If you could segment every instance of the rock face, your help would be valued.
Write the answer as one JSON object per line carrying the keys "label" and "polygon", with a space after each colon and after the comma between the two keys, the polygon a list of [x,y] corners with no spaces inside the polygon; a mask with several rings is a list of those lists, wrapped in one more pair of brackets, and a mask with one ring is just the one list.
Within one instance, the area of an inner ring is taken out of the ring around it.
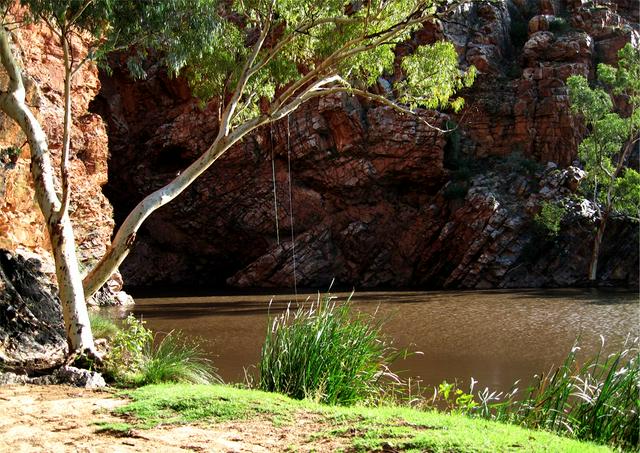
{"label": "rock face", "polygon": [[[71,142],[70,176],[72,187],[72,196],[70,212],[75,229],[77,247],[81,264],[90,264],[103,255],[109,243],[114,224],[111,205],[102,192],[102,187],[107,181],[107,167],[108,151],[105,124],[99,116],[88,111],[88,105],[100,89],[97,68],[93,65],[87,64],[76,75],[72,85],[73,124]],[[12,120],[0,112],[0,247],[15,250],[31,251],[50,259],[48,237],[42,216],[34,200],[33,183],[29,172],[30,158],[24,135]],[[49,140],[49,145],[57,174],[62,144],[63,112],[63,78],[62,51],[55,38],[47,28],[38,24],[31,24],[16,29],[13,33],[14,49],[18,49],[27,91],[27,102],[41,122]],[[77,56],[86,55],[87,49],[81,39],[75,38],[72,45]],[[17,21],[22,17],[21,11],[14,8],[13,14]],[[6,84],[6,76],[0,68],[0,84]],[[12,155],[11,148],[20,148],[19,156]]]}
{"label": "rock face", "polygon": [[43,371],[60,365],[66,357],[68,351],[59,301],[53,294],[54,289],[49,283],[47,278],[40,270],[41,263],[34,259],[27,259],[18,255],[13,255],[5,250],[0,250],[0,367],[5,371]]}
{"label": "rock face", "polygon": [[[459,129],[445,137],[413,118],[353,98],[336,96],[310,104],[275,125],[258,131],[227,153],[182,196],[150,217],[122,269],[127,283],[141,286],[171,284],[249,287],[287,287],[298,286],[326,287],[332,279],[359,287],[451,287],[472,288],[577,285],[586,275],[594,218],[577,207],[569,207],[562,236],[552,240],[532,234],[534,219],[542,201],[558,199],[576,190],[575,173],[542,171],[549,160],[563,167],[572,163],[585,129],[569,113],[565,79],[572,74],[594,75],[595,61],[609,61],[626,42],[638,40],[637,11],[620,3],[618,10],[592,8],[577,1],[521,2],[474,6],[460,14],[460,25],[427,26],[397,51],[402,53],[445,36],[455,42],[463,65],[473,64],[482,72],[473,88],[466,92],[467,106],[460,115],[432,115],[433,125],[459,124]],[[117,222],[146,194],[169,181],[211,143],[215,129],[215,105],[199,109],[184,80],[169,80],[159,67],[148,67],[149,79],[133,83],[122,69],[102,78],[102,89],[92,108],[108,121],[111,156],[109,183],[105,190],[115,206]],[[637,286],[638,265],[637,224],[615,221],[607,235],[601,265],[603,279]],[[545,255],[531,253],[544,245]],[[615,241],[622,233],[629,241]]]}

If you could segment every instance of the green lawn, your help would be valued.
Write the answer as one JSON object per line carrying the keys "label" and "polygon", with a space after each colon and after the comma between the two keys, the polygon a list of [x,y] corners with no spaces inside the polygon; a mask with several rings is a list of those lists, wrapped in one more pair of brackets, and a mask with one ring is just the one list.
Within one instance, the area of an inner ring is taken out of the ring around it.
{"label": "green lawn", "polygon": [[497,452],[525,451],[538,452],[603,452],[611,450],[607,447],[561,437],[547,432],[528,430],[516,426],[431,411],[422,411],[399,407],[382,407],[378,408],[325,406],[308,401],[297,401],[281,395],[220,385],[188,385],[169,384],[148,386],[126,392],[132,402],[119,408],[116,413],[126,417],[126,423],[104,425],[101,429],[122,431],[151,428],[160,424],[211,423],[258,418],[270,420],[275,426],[294,425],[299,416],[311,414],[319,419],[323,428],[316,432],[307,434],[314,439],[335,437],[344,439],[350,450],[363,451]]}

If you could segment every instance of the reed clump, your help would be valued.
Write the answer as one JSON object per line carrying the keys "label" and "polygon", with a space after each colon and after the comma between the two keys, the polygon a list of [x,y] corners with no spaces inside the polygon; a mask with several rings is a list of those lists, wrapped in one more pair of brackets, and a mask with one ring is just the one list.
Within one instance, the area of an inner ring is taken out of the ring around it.
{"label": "reed clump", "polygon": [[301,307],[294,311],[289,308],[271,321],[262,350],[259,365],[259,388],[266,391],[282,393],[297,399],[309,398],[327,404],[349,405],[376,397],[390,380],[398,380],[397,376],[389,370],[389,365],[400,355],[382,335],[380,323],[351,311],[350,296],[346,302],[340,304],[331,295],[324,295],[306,307]]}
{"label": "reed clump", "polygon": [[477,404],[473,404],[465,413],[469,415],[500,421],[515,423],[528,428],[547,430],[579,439],[608,444],[624,449],[638,450],[640,428],[640,351],[638,338],[629,338],[619,350],[610,354],[604,354],[604,338],[596,355],[580,361],[578,354],[580,349],[576,342],[562,364],[548,373],[535,376],[534,382],[524,393],[524,397],[519,398],[517,387],[504,394],[485,389],[477,393]]}
{"label": "reed clump", "polygon": [[140,385],[157,384],[168,382],[178,382],[197,384],[205,384],[221,382],[214,369],[198,343],[187,339],[178,331],[170,332],[155,345],[151,342],[147,343],[144,355],[146,359],[141,368]]}

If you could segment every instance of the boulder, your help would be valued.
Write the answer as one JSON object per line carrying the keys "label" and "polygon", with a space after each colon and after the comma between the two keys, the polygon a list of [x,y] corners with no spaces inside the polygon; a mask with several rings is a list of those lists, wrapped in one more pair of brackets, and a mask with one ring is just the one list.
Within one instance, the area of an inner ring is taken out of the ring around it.
{"label": "boulder", "polygon": [[0,368],[5,370],[37,372],[51,369],[62,364],[68,352],[60,304],[54,288],[40,268],[40,262],[33,258],[28,259],[18,255],[13,255],[5,250],[0,250]]}
{"label": "boulder", "polygon": [[4,373],[0,373],[0,385],[17,384],[52,385],[61,385],[61,384],[87,388],[101,388],[106,386],[104,379],[100,373],[70,366],[63,366],[56,369],[53,373],[40,376],[32,377],[27,374],[21,374],[9,372]]}

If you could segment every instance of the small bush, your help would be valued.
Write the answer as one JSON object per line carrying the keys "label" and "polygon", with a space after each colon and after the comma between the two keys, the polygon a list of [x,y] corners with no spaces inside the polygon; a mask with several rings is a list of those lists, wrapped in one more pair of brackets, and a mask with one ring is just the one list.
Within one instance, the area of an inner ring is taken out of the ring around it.
{"label": "small bush", "polygon": [[197,344],[186,340],[178,333],[173,331],[166,335],[155,347],[153,333],[144,326],[144,322],[138,320],[131,314],[124,320],[124,328],[115,334],[111,342],[111,348],[105,362],[104,373],[118,384],[126,386],[135,386],[156,383],[171,382],[210,383],[219,381],[211,365]]}
{"label": "small bush", "polygon": [[111,348],[105,361],[106,374],[113,378],[117,383],[124,384],[129,384],[135,381],[141,370],[146,360],[145,352],[149,344],[153,342],[153,335],[151,331],[144,326],[144,322],[137,320],[132,313],[124,321],[123,328],[116,334],[111,343]]}
{"label": "small bush", "polygon": [[561,228],[561,223],[566,212],[566,208],[560,204],[544,201],[540,212],[534,217],[535,227],[544,235],[551,238],[557,237]]}
{"label": "small bush", "polygon": [[120,330],[116,324],[110,319],[99,314],[95,312],[89,312],[89,318],[92,332],[95,338],[104,338],[108,340],[113,339]]}
{"label": "small bush", "polygon": [[294,312],[289,310],[272,320],[262,351],[259,367],[259,386],[262,390],[282,393],[298,399],[311,398],[327,404],[349,405],[376,397],[383,389],[388,379],[397,380],[397,376],[389,371],[388,366],[399,355],[382,337],[380,323],[374,323],[360,315],[352,315],[350,301],[338,305],[334,299],[328,295],[306,308],[301,308]]}

